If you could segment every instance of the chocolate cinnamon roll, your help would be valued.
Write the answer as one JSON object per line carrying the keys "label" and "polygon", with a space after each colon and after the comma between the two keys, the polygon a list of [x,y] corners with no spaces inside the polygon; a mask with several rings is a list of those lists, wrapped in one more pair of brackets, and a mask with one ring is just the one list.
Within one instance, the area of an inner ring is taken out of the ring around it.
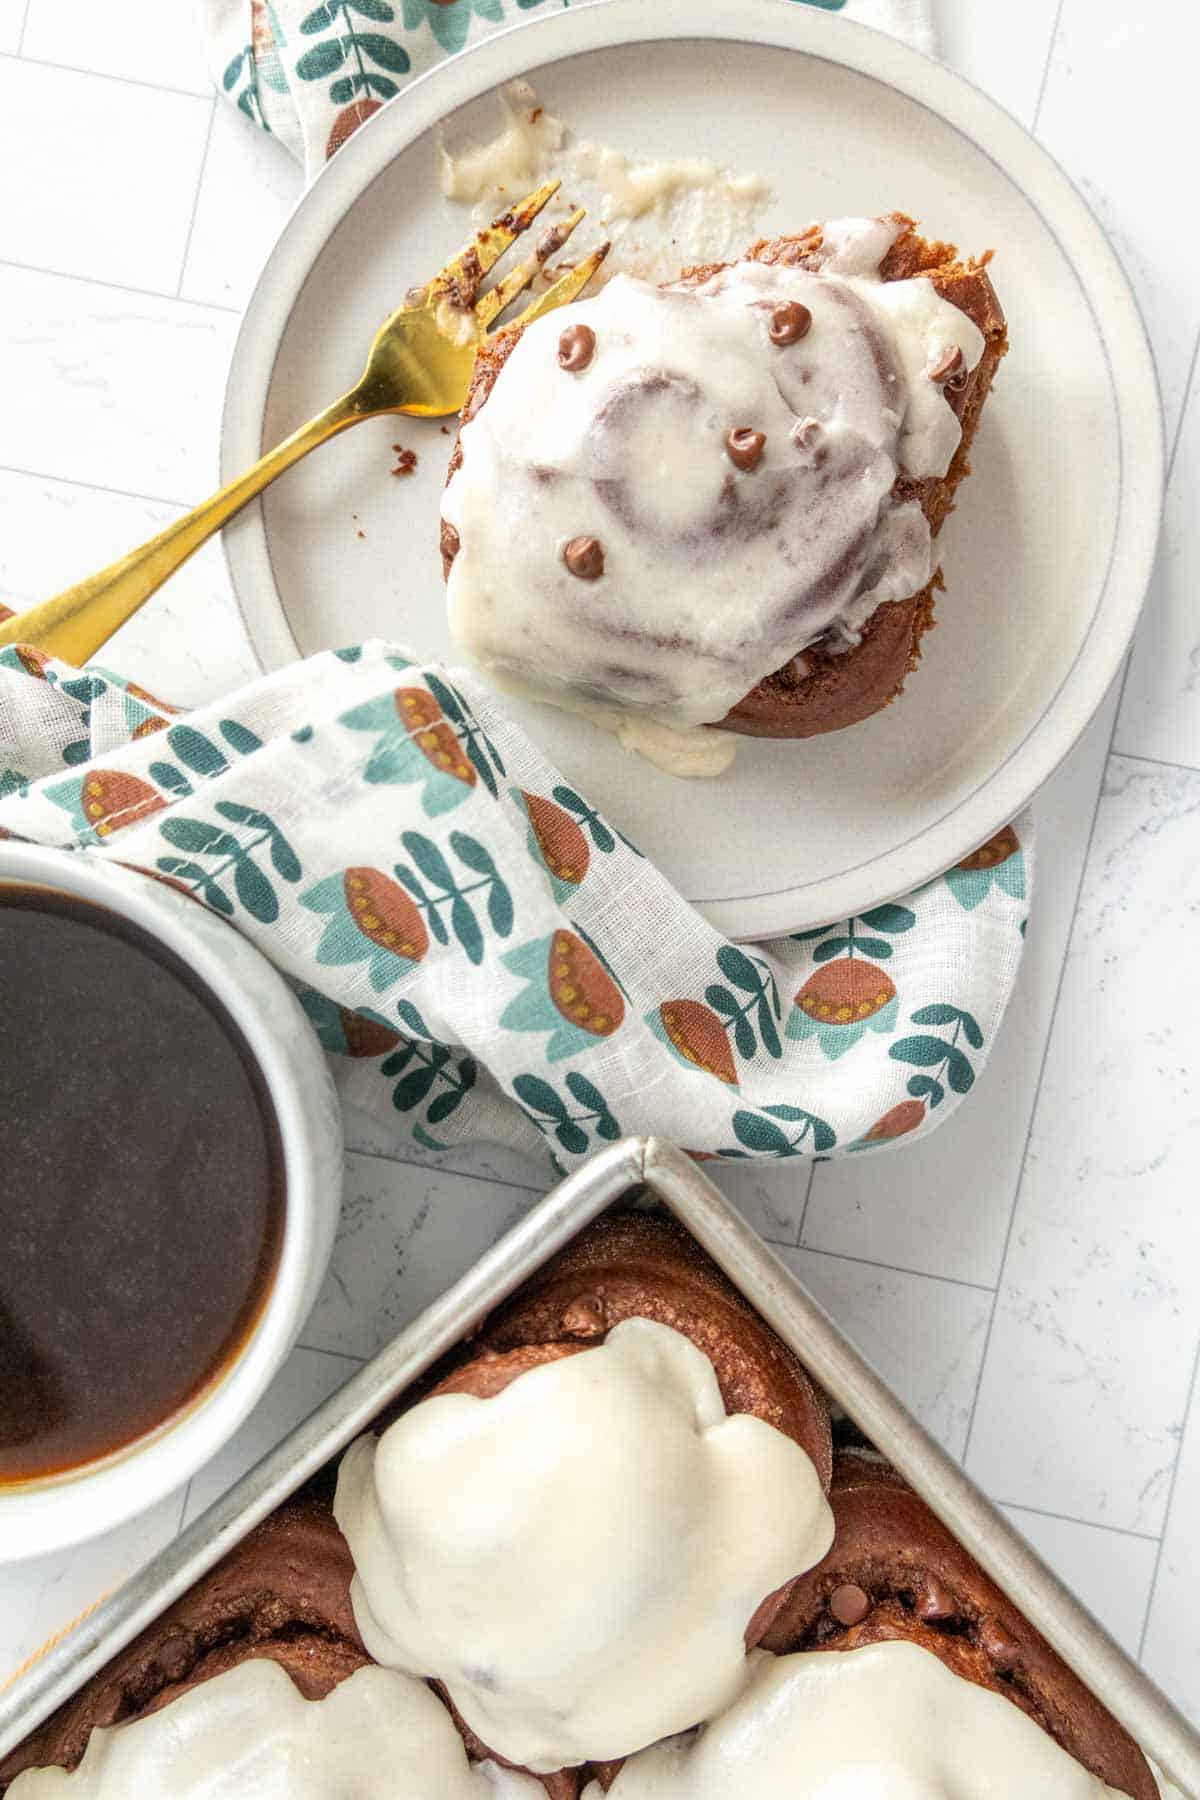
{"label": "chocolate cinnamon roll", "polygon": [[347,1546],[332,1517],[327,1499],[312,1491],[280,1507],[0,1764],[0,1793],[26,1768],[48,1766],[75,1769],[95,1728],[123,1724],[151,1715],[204,1682],[251,1659],[267,1659],[281,1666],[306,1700],[320,1700],[348,1676],[369,1663],[350,1606],[350,1584],[354,1569]]}
{"label": "chocolate cinnamon roll", "polygon": [[827,1410],[802,1370],[683,1233],[662,1218],[613,1214],[589,1230],[485,1324],[480,1338],[440,1370],[435,1385],[377,1438],[361,1439],[343,1459],[335,1508],[355,1560],[354,1607],[365,1644],[383,1665],[435,1677],[459,1717],[472,1754],[540,1775],[555,1797],[575,1794],[581,1765],[610,1762],[719,1710],[742,1679],[746,1649],[760,1639],[787,1588],[787,1570],[808,1566],[824,1553],[832,1529],[823,1495],[831,1460]]}
{"label": "chocolate cinnamon roll", "polygon": [[[898,213],[882,219],[838,221],[752,246],[741,263],[691,268],[661,290],[617,276],[600,295],[523,329],[503,331],[480,350],[443,501],[442,550],[453,630],[498,684],[582,711],[624,734],[629,722],[669,727],[684,743],[706,724],[749,735],[798,738],[848,726],[887,705],[916,663],[941,580],[929,547],[952,505],[995,370],[1007,346],[1006,325],[983,260],[962,262],[953,246],[924,240]],[[631,741],[658,759],[649,730]],[[580,331],[589,334],[586,359],[573,352]]]}
{"label": "chocolate cinnamon roll", "polygon": [[796,1579],[764,1638],[764,1646],[778,1653],[852,1650],[895,1640],[915,1645],[931,1653],[959,1677],[1010,1700],[1096,1778],[1132,1800],[1158,1800],[1157,1785],[1139,1748],[893,1469],[872,1453],[845,1451],[835,1458],[831,1496],[836,1528],[833,1546],[820,1564]]}

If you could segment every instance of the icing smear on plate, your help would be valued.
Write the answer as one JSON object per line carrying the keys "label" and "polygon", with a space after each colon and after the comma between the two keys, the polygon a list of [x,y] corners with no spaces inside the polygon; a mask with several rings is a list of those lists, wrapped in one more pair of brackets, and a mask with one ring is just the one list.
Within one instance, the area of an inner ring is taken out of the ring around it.
{"label": "icing smear on plate", "polygon": [[[500,130],[485,144],[468,143],[456,150],[438,145],[438,176],[441,192],[449,199],[472,205],[476,224],[481,227],[539,183],[558,175],[564,187],[545,214],[550,218],[580,204],[614,246],[599,282],[618,272],[635,272],[647,279],[664,279],[677,274],[683,245],[689,262],[728,260],[745,246],[770,195],[769,183],[756,174],[737,175],[706,159],[687,157],[657,161],[633,157],[607,144],[575,138],[563,120],[546,110],[531,84],[521,79],[499,92]],[[551,281],[561,269],[548,267]]]}

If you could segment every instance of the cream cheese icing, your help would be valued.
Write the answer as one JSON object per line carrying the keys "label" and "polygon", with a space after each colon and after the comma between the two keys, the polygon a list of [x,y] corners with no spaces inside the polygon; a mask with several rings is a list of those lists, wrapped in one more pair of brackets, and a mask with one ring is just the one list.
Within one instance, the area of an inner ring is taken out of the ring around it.
{"label": "cream cheese icing", "polygon": [[462,1393],[432,1396],[382,1434],[358,1440],[342,1460],[334,1511],[355,1560],[352,1603],[367,1649],[380,1663],[442,1679],[465,1720],[490,1748],[517,1764],[540,1771],[622,1755],[711,1716],[733,1699],[745,1675],[745,1628],[764,1597],[826,1554],[834,1526],[813,1462],[795,1442],[755,1416],[726,1415],[712,1364],[690,1340],[664,1325],[636,1318],[617,1325],[602,1345],[529,1370],[487,1401]]}
{"label": "cream cheese icing", "polygon": [[321,1701],[307,1702],[278,1663],[252,1659],[186,1692],[159,1711],[134,1722],[94,1731],[76,1771],[51,1768],[25,1771],[9,1787],[10,1800],[224,1800],[391,1800],[399,1794],[418,1800],[545,1800],[543,1787],[529,1778],[489,1763],[472,1766],[448,1711],[422,1682],[380,1667],[358,1669]]}
{"label": "cream cheese icing", "polygon": [[618,270],[666,280],[679,263],[677,244],[685,243],[694,259],[727,260],[753,234],[770,190],[769,183],[756,173],[737,174],[703,157],[655,159],[637,156],[596,140],[576,140],[565,122],[543,105],[531,83],[521,79],[499,90],[500,129],[485,143],[469,142],[451,150],[443,140],[437,151],[439,187],[447,198],[473,206],[474,223],[481,228],[513,201],[549,177],[558,176],[563,190],[547,209],[546,218],[564,215],[571,204],[582,204],[613,246],[598,281]]}
{"label": "cream cheese icing", "polygon": [[[1010,1700],[959,1677],[930,1652],[914,1644],[892,1641],[840,1652],[808,1652],[778,1658],[755,1652],[746,1688],[727,1712],[700,1731],[653,1747],[626,1761],[609,1792],[608,1800],[845,1800],[1120,1800],[1116,1792],[1088,1772]],[[583,1800],[604,1800],[599,1784],[590,1784]]]}
{"label": "cream cheese icing", "polygon": [[[495,682],[565,706],[648,718],[679,732],[716,722],[762,679],[817,639],[850,646],[878,605],[920,591],[932,571],[929,528],[916,501],[896,502],[896,477],[944,476],[961,432],[936,371],[957,355],[956,371],[974,368],[985,346],[977,326],[923,278],[883,283],[877,265],[901,227],[891,220],[845,220],[824,227],[826,259],[820,272],[743,261],[698,287],[660,288],[619,275],[600,294],[537,321],[523,333],[480,412],[462,427],[463,461],[443,496],[443,517],[460,542],[447,584],[450,624],[459,641]],[[584,366],[560,367],[559,337],[581,325],[594,335],[594,351]],[[600,576],[582,580],[565,562],[567,546],[594,538],[603,556]],[[794,341],[773,341],[772,320],[789,305],[811,320]],[[750,467],[734,460],[731,431],[764,436]]]}

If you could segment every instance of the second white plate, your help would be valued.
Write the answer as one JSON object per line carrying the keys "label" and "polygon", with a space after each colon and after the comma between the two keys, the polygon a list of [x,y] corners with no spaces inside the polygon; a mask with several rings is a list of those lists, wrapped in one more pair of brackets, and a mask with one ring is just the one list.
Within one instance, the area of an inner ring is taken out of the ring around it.
{"label": "second white plate", "polygon": [[[852,730],[796,744],[744,740],[733,770],[714,783],[683,784],[630,757],[592,726],[543,706],[510,706],[550,759],[642,848],[720,930],[743,939],[782,934],[872,907],[940,872],[1000,828],[1060,762],[1098,706],[1130,637],[1153,560],[1162,494],[1161,422],[1150,350],[1124,276],[1097,223],[1056,165],[1016,123],[960,78],[882,35],[780,0],[607,0],[522,25],[435,69],[344,145],[296,211],[268,264],[245,317],[231,373],[221,450],[226,480],[357,379],[366,343],[406,286],[442,262],[469,233],[466,214],[440,197],[434,173],[437,133],[491,135],[496,87],[523,74],[578,133],[656,158],[704,151],[740,171],[766,175],[774,194],[761,226],[770,235],[825,217],[902,209],[969,252],[995,245],[994,279],[1009,318],[1012,349],[987,410],[967,483],[939,548],[948,584],[919,669],[896,705]],[[461,660],[446,632],[436,510],[451,441],[437,426],[396,419],[360,426],[294,469],[225,534],[231,572],[256,649],[267,666],[373,635],[394,638],[423,659]],[[393,441],[418,451],[418,471],[403,482],[390,477]]]}

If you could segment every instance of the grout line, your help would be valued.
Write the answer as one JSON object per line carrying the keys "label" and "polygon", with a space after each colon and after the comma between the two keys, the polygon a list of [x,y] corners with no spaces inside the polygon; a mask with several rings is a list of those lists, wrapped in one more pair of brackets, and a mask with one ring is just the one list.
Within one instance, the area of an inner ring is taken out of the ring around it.
{"label": "grout line", "polygon": [[1046,59],[1037,99],[1030,127],[1031,133],[1036,134],[1038,124],[1048,82],[1048,78],[1058,37],[1064,6],[1064,0],[1059,0],[1048,44]]}
{"label": "grout line", "polygon": [[492,1186],[510,1189],[540,1197],[544,1195],[549,1189],[480,1173],[452,1168],[448,1166],[427,1163],[379,1152],[346,1147],[345,1156],[360,1156],[371,1160],[420,1170],[428,1174],[446,1174]]}
{"label": "grout line", "polygon": [[25,4],[15,55],[20,57],[28,25],[33,0],[25,0]]}
{"label": "grout line", "polygon": [[183,1530],[192,1488],[192,1478],[189,1478],[185,1486],[176,1529],[177,1533]]}
{"label": "grout line", "polygon": [[803,1247],[803,1236],[818,1166],[815,1160],[810,1167],[808,1183],[802,1208],[796,1237],[794,1241],[794,1247],[798,1248]]}
{"label": "grout line", "polygon": [[875,1269],[885,1272],[899,1273],[963,1289],[995,1295],[996,1290],[987,1285],[907,1266],[880,1262],[869,1258],[821,1249],[807,1245],[798,1245],[794,1247],[808,1254]]}
{"label": "grout line", "polygon": [[27,0],[17,51],[13,53],[0,53],[0,61],[15,60],[18,56],[29,65],[101,80],[196,100],[203,100],[208,90],[199,91],[187,89],[145,79],[92,68],[83,68],[42,57],[25,55],[22,49],[33,0]]}
{"label": "grout line", "polygon": [[[54,269],[14,259],[0,257],[0,267],[38,274],[47,278],[72,282],[138,297],[147,297],[180,304],[180,296],[176,293],[123,283],[61,269]],[[242,308],[212,301],[187,299],[181,304],[240,318]]]}
{"label": "grout line", "polygon": [[1110,753],[1111,758],[1118,758],[1123,761],[1129,761],[1145,763],[1170,771],[1193,774],[1200,773],[1200,768],[1196,765],[1159,758],[1121,749],[1114,743]]}
{"label": "grout line", "polygon": [[1028,1513],[1036,1516],[1077,1525],[1142,1541],[1160,1544],[1162,1539],[1156,1534],[1112,1525],[1031,1505],[1021,1501],[994,1499],[989,1495],[994,1505]]}
{"label": "grout line", "polygon": [[194,196],[181,257],[179,275],[175,297],[183,299],[182,290],[199,209],[204,180],[213,140],[218,101],[214,94],[211,105],[210,116],[197,178]]}
{"label": "grout line", "polygon": [[174,507],[185,512],[195,505],[195,501],[187,501],[161,495],[153,495],[99,484],[78,478],[12,465],[0,464],[0,475],[9,474],[36,480],[43,480],[83,489],[88,491],[126,498],[152,505]]}
{"label": "grout line", "polygon": [[1151,1580],[1138,1647],[1137,1658],[1140,1664],[1144,1654],[1158,1582],[1164,1548],[1170,1524],[1178,1477],[1188,1426],[1196,1429],[1193,1413],[1194,1403],[1200,1395],[1200,1342],[1197,1343],[1183,1416],[1183,1423],[1164,1510],[1162,1531]]}
{"label": "grout line", "polygon": [[295,1346],[296,1350],[325,1355],[349,1362],[360,1367],[365,1364],[368,1358],[328,1348],[324,1346],[299,1343]]}

